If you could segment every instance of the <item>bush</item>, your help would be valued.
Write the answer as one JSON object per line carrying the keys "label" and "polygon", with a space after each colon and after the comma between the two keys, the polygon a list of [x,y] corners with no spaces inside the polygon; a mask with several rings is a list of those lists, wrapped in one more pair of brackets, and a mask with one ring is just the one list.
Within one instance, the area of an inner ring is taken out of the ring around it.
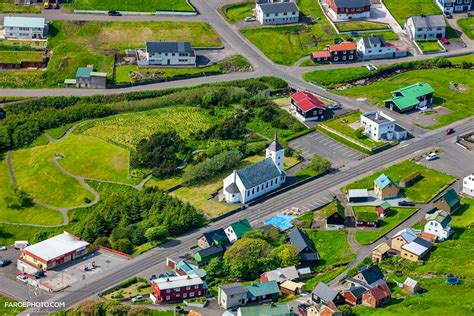
{"label": "bush", "polygon": [[331,166],[331,162],[324,157],[322,156],[317,155],[313,155],[309,163],[309,167],[319,174],[328,171]]}
{"label": "bush", "polygon": [[127,254],[131,254],[133,251],[133,246],[129,239],[125,238],[118,240],[113,244],[113,249]]}
{"label": "bush", "polygon": [[164,239],[168,236],[168,232],[165,226],[158,226],[156,227],[152,227],[147,229],[145,233],[145,237],[150,241],[160,241]]}

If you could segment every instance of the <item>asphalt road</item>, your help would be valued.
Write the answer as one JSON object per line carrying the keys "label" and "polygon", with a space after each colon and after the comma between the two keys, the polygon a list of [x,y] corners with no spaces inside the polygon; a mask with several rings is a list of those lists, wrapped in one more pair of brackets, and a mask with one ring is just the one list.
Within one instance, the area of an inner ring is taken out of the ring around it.
{"label": "asphalt road", "polygon": [[[306,203],[310,203],[337,190],[345,184],[365,175],[404,159],[413,154],[424,150],[428,150],[447,140],[442,130],[428,133],[425,137],[416,140],[404,147],[398,146],[362,160],[356,165],[345,168],[338,172],[312,181],[302,185],[290,191],[283,193],[226,218],[207,227],[197,230],[159,247],[154,249],[95,279],[91,279],[88,284],[82,287],[74,286],[50,299],[50,301],[56,301],[65,302],[68,308],[88,298],[94,297],[100,292],[126,279],[152,267],[165,260],[167,256],[191,252],[189,248],[196,244],[197,239],[203,231],[213,228],[224,227],[237,220],[245,217],[254,223],[277,211],[294,206],[298,207]],[[473,118],[452,125],[456,127],[456,135],[471,131],[473,127]],[[369,254],[371,247],[367,246],[360,249],[357,254],[357,259],[350,265],[355,265]],[[411,221],[406,221],[403,226],[412,225]],[[41,310],[41,314],[47,311]],[[418,217],[423,216],[421,212]],[[33,312],[32,309],[26,312]]]}

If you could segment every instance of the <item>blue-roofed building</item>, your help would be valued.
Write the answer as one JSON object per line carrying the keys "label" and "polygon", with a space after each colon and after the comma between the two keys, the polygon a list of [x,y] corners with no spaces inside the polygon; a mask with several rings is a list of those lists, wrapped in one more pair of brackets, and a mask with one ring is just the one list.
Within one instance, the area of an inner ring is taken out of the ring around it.
{"label": "blue-roofed building", "polygon": [[66,88],[70,88],[74,87],[81,88],[86,88],[105,89],[107,80],[107,73],[94,71],[93,66],[89,65],[88,67],[79,67],[76,72],[76,79],[66,79],[64,83]]}
{"label": "blue-roofed building", "polygon": [[293,227],[293,223],[292,222],[295,217],[295,216],[286,215],[280,214],[278,214],[266,220],[264,223],[268,225],[271,225],[277,228],[281,231],[284,231],[289,229]]}
{"label": "blue-roofed building", "polygon": [[234,170],[232,174],[225,178],[223,187],[225,199],[227,203],[247,203],[272,191],[280,187],[286,181],[286,174],[284,170],[284,150],[278,142],[275,134],[275,139],[266,150],[266,159],[263,160],[238,170]]}
{"label": "blue-roofed building", "polygon": [[4,35],[6,39],[28,39],[26,40],[36,39],[40,40],[46,38],[48,33],[48,28],[44,18],[40,17],[32,17],[10,16],[6,16],[4,19]]}
{"label": "blue-roofed building", "polygon": [[399,194],[399,188],[397,184],[387,176],[386,175],[382,173],[380,176],[375,179],[374,184],[374,191],[377,196],[381,199],[385,199],[396,198]]}

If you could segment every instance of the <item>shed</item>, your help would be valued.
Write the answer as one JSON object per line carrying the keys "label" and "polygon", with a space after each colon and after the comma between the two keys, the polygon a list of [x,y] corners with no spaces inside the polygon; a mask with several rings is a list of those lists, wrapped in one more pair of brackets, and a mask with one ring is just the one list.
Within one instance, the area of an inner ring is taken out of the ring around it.
{"label": "shed", "polygon": [[389,214],[391,205],[388,202],[384,201],[379,205],[375,207],[375,211],[376,211],[378,217],[383,218]]}
{"label": "shed", "polygon": [[348,198],[349,202],[367,202],[368,200],[368,190],[366,189],[352,189],[348,190]]}
{"label": "shed", "polygon": [[372,260],[374,263],[378,263],[382,261],[386,256],[387,255],[389,250],[390,250],[390,246],[386,243],[384,242],[375,247],[372,252]]}
{"label": "shed", "polygon": [[290,280],[287,280],[280,284],[280,290],[283,294],[290,295],[295,295],[299,294],[303,292],[305,287],[305,283],[301,282],[294,282]]}
{"label": "shed", "polygon": [[414,294],[420,291],[421,288],[419,282],[409,277],[407,277],[403,284],[403,290],[408,294]]}

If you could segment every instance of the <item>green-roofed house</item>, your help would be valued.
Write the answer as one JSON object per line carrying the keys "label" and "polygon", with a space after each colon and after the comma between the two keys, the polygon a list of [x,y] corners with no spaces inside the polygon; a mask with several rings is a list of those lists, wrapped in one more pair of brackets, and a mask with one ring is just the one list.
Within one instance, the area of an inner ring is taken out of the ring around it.
{"label": "green-roofed house", "polygon": [[267,304],[263,305],[251,306],[240,307],[237,312],[237,316],[294,316],[299,315],[291,311],[287,303],[283,303],[279,304]]}
{"label": "green-roofed house", "polygon": [[460,200],[461,200],[459,196],[454,189],[451,188],[444,194],[441,197],[434,201],[434,205],[437,209],[442,210],[450,214],[452,214],[457,211],[460,207]]}
{"label": "green-roofed house", "polygon": [[344,206],[337,201],[335,201],[314,212],[313,224],[313,228],[320,229],[332,230],[339,229],[343,229],[345,225],[345,213]]}
{"label": "green-roofed house", "polygon": [[407,86],[402,88],[398,90],[392,91],[392,98],[384,101],[384,105],[391,110],[401,113],[412,110],[428,106],[432,103],[434,90],[428,83],[422,82]]}
{"label": "green-roofed house", "polygon": [[86,67],[78,67],[76,74],[76,79],[66,79],[64,83],[67,88],[73,87],[80,88],[106,89],[107,73],[94,71],[93,67],[90,65]]}
{"label": "green-roofed house", "polygon": [[375,207],[375,211],[377,215],[379,218],[383,218],[387,216],[390,212],[390,209],[391,205],[387,201],[383,201],[383,202]]}
{"label": "green-roofed house", "polygon": [[232,224],[225,229],[225,232],[230,242],[233,243],[237,241],[238,239],[242,238],[245,233],[251,231],[252,231],[252,227],[247,219],[242,219]]}
{"label": "green-roofed house", "polygon": [[431,234],[436,236],[438,240],[443,241],[449,238],[451,234],[451,217],[449,213],[442,210],[438,210],[431,214],[427,214],[425,218],[426,219],[426,223],[424,227],[424,232]]}
{"label": "green-roofed house", "polygon": [[378,227],[379,223],[379,219],[376,212],[372,209],[369,207],[362,207],[362,209],[357,208],[359,207],[354,207],[353,209],[356,223],[356,227]]}
{"label": "green-roofed house", "polygon": [[278,300],[280,292],[279,289],[278,284],[275,280],[261,283],[256,283],[246,286],[248,292],[247,297],[247,304],[266,302],[271,302],[269,301],[275,302]]}

